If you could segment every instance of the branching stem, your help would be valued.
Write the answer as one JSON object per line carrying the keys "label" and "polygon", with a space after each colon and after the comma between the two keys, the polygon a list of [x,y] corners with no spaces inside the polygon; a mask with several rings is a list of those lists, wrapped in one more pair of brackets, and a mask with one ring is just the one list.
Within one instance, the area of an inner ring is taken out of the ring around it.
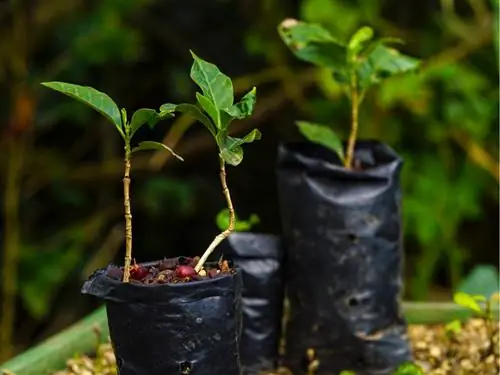
{"label": "branching stem", "polygon": [[206,250],[195,267],[195,271],[198,273],[202,268],[204,264],[215,249],[220,243],[224,240],[233,232],[235,225],[235,213],[230,194],[227,184],[226,177],[225,163],[221,156],[220,159],[220,173],[219,171],[223,195],[224,195],[229,212],[229,223],[227,229],[222,232],[214,238],[212,242]]}
{"label": "branching stem", "polygon": [[126,140],[125,149],[125,169],[123,181],[124,193],[124,205],[125,227],[125,243],[126,247],[124,268],[123,281],[125,283],[129,282],[130,274],[130,269],[132,257],[132,217],[131,210],[130,189],[131,151],[130,144],[129,140]]}
{"label": "branching stem", "polygon": [[359,104],[360,100],[358,90],[358,86],[356,74],[352,74],[351,79],[350,91],[351,95],[351,130],[348,141],[346,156],[344,163],[345,168],[351,169],[354,156],[354,152],[358,129],[358,120]]}

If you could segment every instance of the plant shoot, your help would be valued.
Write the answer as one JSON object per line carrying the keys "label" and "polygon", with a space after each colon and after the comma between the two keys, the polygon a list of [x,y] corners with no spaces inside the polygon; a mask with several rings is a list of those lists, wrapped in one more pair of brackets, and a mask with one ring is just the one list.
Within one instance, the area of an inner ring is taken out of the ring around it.
{"label": "plant shoot", "polygon": [[369,27],[362,27],[353,34],[347,42],[342,42],[321,26],[317,24],[303,22],[293,19],[286,19],[278,26],[278,31],[282,39],[296,57],[302,60],[330,70],[335,80],[344,87],[350,100],[351,106],[351,126],[345,154],[340,140],[330,127],[324,125],[302,121],[297,123],[299,129],[304,136],[311,141],[322,145],[337,153],[346,168],[352,168],[355,146],[358,130],[359,109],[368,89],[386,79],[399,74],[416,70],[420,64],[419,60],[403,54],[389,45],[393,43],[402,43],[400,39],[390,38],[374,39],[374,30]]}
{"label": "plant shoot", "polygon": [[89,106],[98,112],[114,125],[124,142],[124,175],[123,179],[124,203],[125,233],[125,245],[126,249],[124,263],[123,282],[129,282],[132,257],[132,215],[131,208],[130,187],[131,159],[134,152],[145,150],[166,150],[181,161],[184,160],[170,148],[161,143],[150,141],[146,141],[139,143],[136,147],[132,147],[132,139],[135,133],[146,123],[152,128],[161,120],[169,117],[173,117],[173,111],[168,108],[164,108],[159,113],[155,110],[147,108],[138,109],[132,116],[129,122],[127,115],[127,111],[123,108],[120,110],[114,101],[106,94],[91,87],[61,82],[43,82],[42,85],[64,94]]}
{"label": "plant shoot", "polygon": [[173,110],[191,115],[205,126],[214,138],[219,150],[219,174],[223,194],[225,198],[229,215],[228,225],[212,242],[206,250],[195,267],[195,272],[200,272],[204,264],[217,246],[235,230],[235,213],[226,179],[226,165],[237,166],[243,161],[243,144],[252,142],[261,138],[260,130],[255,129],[242,138],[233,137],[229,135],[229,128],[234,119],[244,119],[250,116],[253,112],[256,101],[256,87],[252,88],[239,102],[235,102],[233,84],[230,78],[221,72],[217,66],[200,58],[191,51],[193,62],[189,75],[201,91],[196,93],[197,104],[190,104],[186,103],[177,105],[168,103],[160,106],[160,112],[165,111],[169,112]]}

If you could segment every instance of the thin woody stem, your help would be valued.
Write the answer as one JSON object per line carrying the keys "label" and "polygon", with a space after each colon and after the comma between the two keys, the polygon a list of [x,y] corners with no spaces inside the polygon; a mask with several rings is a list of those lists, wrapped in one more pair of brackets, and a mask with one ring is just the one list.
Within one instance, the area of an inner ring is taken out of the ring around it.
{"label": "thin woody stem", "polygon": [[349,136],[346,157],[344,163],[345,168],[351,169],[354,155],[355,144],[358,130],[358,117],[359,101],[359,97],[357,79],[354,73],[351,78],[351,122],[351,131]]}
{"label": "thin woody stem", "polygon": [[219,172],[223,195],[224,195],[229,212],[229,224],[226,230],[217,235],[209,246],[205,251],[195,267],[195,271],[198,273],[202,268],[204,264],[215,249],[220,243],[224,240],[233,232],[235,224],[235,213],[230,194],[227,184],[226,179],[226,175],[225,164],[224,160],[220,156],[220,172]]}
{"label": "thin woody stem", "polygon": [[126,141],[125,152],[125,169],[123,181],[124,192],[125,228],[125,241],[126,248],[124,269],[123,280],[125,283],[129,282],[130,274],[130,269],[132,257],[132,217],[131,210],[130,191],[130,187],[131,153],[130,144]]}

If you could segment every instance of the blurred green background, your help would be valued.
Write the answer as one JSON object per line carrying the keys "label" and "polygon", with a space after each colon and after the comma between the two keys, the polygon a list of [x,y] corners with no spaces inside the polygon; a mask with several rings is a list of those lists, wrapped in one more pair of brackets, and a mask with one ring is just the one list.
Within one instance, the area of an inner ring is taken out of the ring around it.
{"label": "blurred green background", "polygon": [[[228,178],[237,213],[243,220],[255,212],[261,219],[256,232],[280,233],[274,170],[277,143],[301,138],[293,122],[298,119],[329,123],[345,138],[349,127],[349,104],[326,72],[297,61],[280,40],[275,28],[286,16],[317,22],[346,37],[361,25],[372,25],[379,35],[399,37],[407,41],[403,52],[426,60],[422,75],[393,79],[370,93],[361,111],[360,138],[377,138],[391,145],[406,160],[403,173],[407,300],[450,300],[452,291],[476,264],[498,265],[499,98],[498,77],[497,0],[194,0],[176,1],[154,0],[55,0],[33,1],[0,1],[0,194],[2,210],[0,217],[1,261],[0,362],[88,314],[100,302],[79,296],[81,282],[95,269],[113,261],[122,262],[123,245],[121,140],[101,116],[83,105],[39,86],[41,81],[58,80],[92,86],[107,93],[130,112],[141,107],[157,108],[165,102],[192,101],[196,89],[189,78],[190,48],[234,78],[238,96],[257,84],[258,98],[255,116],[234,126],[239,133],[258,126],[264,139],[246,148],[245,159],[239,168],[228,168]],[[163,140],[187,160],[182,164],[163,154],[144,153],[134,157],[132,193],[134,224],[134,250],[137,261],[156,259],[167,255],[199,255],[217,232],[215,217],[225,203],[218,184],[216,148],[208,132],[189,118],[179,116],[173,121],[161,123],[153,132],[144,126],[137,138]]]}

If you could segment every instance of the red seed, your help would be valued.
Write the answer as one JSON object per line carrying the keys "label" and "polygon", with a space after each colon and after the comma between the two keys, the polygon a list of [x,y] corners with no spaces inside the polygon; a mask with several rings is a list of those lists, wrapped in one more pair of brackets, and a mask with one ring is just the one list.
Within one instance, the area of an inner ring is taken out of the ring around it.
{"label": "red seed", "polygon": [[192,277],[197,274],[193,267],[185,265],[178,265],[176,269],[176,273],[179,278],[183,278]]}
{"label": "red seed", "polygon": [[141,280],[145,278],[148,275],[149,271],[147,268],[139,265],[135,265],[131,267],[130,273],[130,277],[133,279],[137,280]]}

